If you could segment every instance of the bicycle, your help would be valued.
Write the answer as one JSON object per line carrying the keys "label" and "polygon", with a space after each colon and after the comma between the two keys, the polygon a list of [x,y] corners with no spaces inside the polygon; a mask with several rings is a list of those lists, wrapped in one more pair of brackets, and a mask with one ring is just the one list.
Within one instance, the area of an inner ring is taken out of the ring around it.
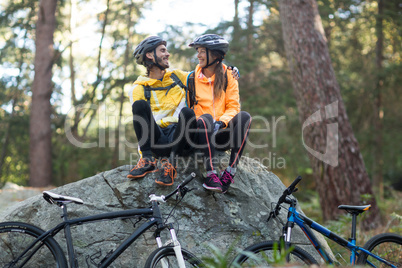
{"label": "bicycle", "polygon": [[373,237],[366,242],[363,247],[356,245],[356,228],[357,216],[362,213],[369,210],[371,205],[356,206],[348,205],[341,205],[337,208],[347,211],[352,216],[351,237],[349,240],[345,239],[314,221],[303,215],[296,210],[297,200],[289,196],[298,190],[296,186],[302,178],[299,176],[294,181],[283,193],[274,207],[271,211],[267,220],[275,219],[279,221],[278,217],[280,210],[285,207],[281,206],[284,202],[289,205],[286,224],[280,223],[283,225],[282,234],[279,241],[266,241],[249,246],[236,256],[232,264],[238,266],[244,265],[248,267],[253,263],[257,263],[264,259],[270,261],[277,256],[284,253],[286,262],[297,263],[301,265],[319,264],[309,253],[291,242],[292,229],[296,225],[300,227],[310,242],[319,254],[324,262],[331,265],[336,263],[325,250],[311,230],[312,229],[323,235],[351,252],[350,257],[350,265],[369,265],[373,267],[402,267],[402,236],[392,233],[387,233],[379,234]]}
{"label": "bicycle", "polygon": [[[149,256],[153,256],[158,253],[158,260],[147,260],[145,267],[156,267],[160,265],[165,268],[170,267],[199,267],[201,261],[190,252],[180,246],[175,230],[172,223],[166,223],[168,219],[163,219],[159,206],[159,202],[164,202],[176,194],[181,197],[179,203],[190,190],[185,186],[195,177],[195,173],[191,173],[177,188],[166,196],[157,196],[153,194],[149,196],[151,204],[151,208],[133,209],[105,213],[83,217],[69,219],[66,206],[70,203],[81,204],[85,203],[80,199],[73,197],[59,195],[48,191],[43,191],[43,198],[51,204],[55,204],[61,208],[63,221],[53,228],[47,231],[33,225],[21,222],[6,222],[0,223],[0,267],[43,267],[74,268],[78,267],[78,262],[75,255],[71,233],[71,226],[81,225],[97,221],[137,218],[142,219],[148,219],[142,225],[135,229],[131,235],[125,240],[114,250],[108,252],[100,262],[95,264],[98,267],[107,267],[113,263],[135,240],[152,227],[157,226],[154,235],[159,249]],[[54,237],[54,236],[64,229],[66,241],[68,261],[61,247]],[[168,229],[170,233],[171,239],[167,243],[163,244],[161,237],[161,233],[164,229]]]}

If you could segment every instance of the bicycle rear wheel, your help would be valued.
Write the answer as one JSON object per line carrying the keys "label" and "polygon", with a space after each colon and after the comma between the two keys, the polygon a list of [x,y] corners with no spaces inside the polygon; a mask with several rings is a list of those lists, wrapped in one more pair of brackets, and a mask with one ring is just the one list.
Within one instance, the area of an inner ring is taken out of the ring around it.
{"label": "bicycle rear wheel", "polygon": [[[385,234],[380,234],[373,237],[368,241],[364,244],[363,248],[380,257],[386,260],[397,267],[402,267],[402,236],[396,234],[388,233],[383,233]],[[357,262],[358,265],[374,265],[374,267],[391,267],[380,261],[379,261],[365,253],[360,253]]]}
{"label": "bicycle rear wheel", "polygon": [[[179,267],[174,250],[172,246],[165,246],[167,247],[162,247],[155,250],[148,258],[145,265],[145,268],[153,268],[164,267],[161,262],[165,261],[165,262],[169,268],[175,268]],[[182,248],[182,254],[184,258],[186,267],[201,267],[202,261],[196,257],[190,252]]]}
{"label": "bicycle rear wheel", "polygon": [[[278,242],[268,241],[258,243],[248,247],[243,250],[245,252],[239,254],[234,260],[231,265],[236,264],[242,267],[260,267],[262,264],[264,268],[265,267],[272,265],[285,260],[285,256],[281,252],[281,246]],[[289,263],[299,266],[318,264],[318,263],[309,253],[302,249],[296,246],[290,253],[289,257],[290,259]]]}
{"label": "bicycle rear wheel", "polygon": [[[43,242],[37,243],[28,250],[28,248],[44,231],[37,227],[29,224],[17,222],[5,222],[0,224],[0,268],[7,267],[50,267],[67,268],[67,262],[64,253],[56,241],[51,237],[46,238]],[[20,255],[26,250],[28,251],[24,255]]]}

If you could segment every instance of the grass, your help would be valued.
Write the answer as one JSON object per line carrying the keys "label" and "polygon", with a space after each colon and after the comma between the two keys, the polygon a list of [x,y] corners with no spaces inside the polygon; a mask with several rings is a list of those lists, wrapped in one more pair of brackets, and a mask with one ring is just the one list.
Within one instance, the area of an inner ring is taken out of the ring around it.
{"label": "grass", "polygon": [[[362,246],[372,237],[378,234],[388,232],[402,234],[402,193],[388,189],[386,198],[382,201],[378,202],[382,217],[382,224],[376,228],[368,231],[363,230],[359,225],[370,212],[366,212],[358,217],[357,238],[357,244]],[[317,193],[312,192],[308,192],[309,198],[298,197],[300,206],[305,214],[310,218],[316,221],[337,234],[347,239],[350,237],[351,225],[352,220],[350,215],[342,215],[335,221],[323,222]],[[225,253],[212,244],[208,245],[210,252],[210,257],[205,257],[201,258],[204,263],[204,268],[228,268],[231,262],[233,254],[236,254],[235,247],[238,241],[235,241]],[[326,240],[339,263],[343,267],[350,267],[349,262],[350,252],[332,241],[328,239]],[[282,267],[286,266],[285,259],[286,253],[282,252],[272,259],[263,261],[267,261],[273,266]],[[261,260],[255,259],[258,264]],[[230,268],[237,268],[235,265]]]}
{"label": "grass", "polygon": [[[201,267],[206,268],[241,268],[242,266],[238,264],[232,263],[231,254],[232,256],[235,250],[235,245],[239,242],[236,240],[229,248],[225,253],[218,248],[212,244],[208,245],[210,252],[211,256],[205,257],[207,256],[202,257],[201,259],[203,263]],[[271,266],[282,267],[287,266],[286,261],[286,255],[293,250],[293,245],[286,251],[283,243],[279,251],[279,245],[275,243],[274,248],[274,253],[271,257],[264,254],[257,256],[250,252],[240,252],[247,255],[253,264],[250,266],[255,267],[265,267],[268,263],[270,268]]]}
{"label": "grass", "polygon": [[[382,224],[376,228],[366,231],[361,228],[361,224],[369,214],[369,211],[364,213],[358,217],[357,236],[357,245],[363,246],[370,238],[378,234],[387,232],[401,234],[402,232],[402,193],[391,189],[387,189],[386,194],[386,198],[382,201],[377,201],[381,214],[382,220]],[[308,200],[304,200],[299,203],[304,213],[310,218],[316,221],[337,234],[347,239],[351,236],[351,223],[352,219],[350,215],[342,215],[335,221],[323,222],[317,193],[313,197]],[[350,252],[329,239],[326,239],[328,244],[339,262],[343,267],[343,265],[347,266],[349,263]]]}

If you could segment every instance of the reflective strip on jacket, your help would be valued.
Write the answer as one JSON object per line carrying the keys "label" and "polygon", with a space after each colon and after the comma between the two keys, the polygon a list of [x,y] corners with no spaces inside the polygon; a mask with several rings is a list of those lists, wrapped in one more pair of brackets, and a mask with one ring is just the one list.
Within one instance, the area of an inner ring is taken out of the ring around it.
{"label": "reflective strip on jacket", "polygon": [[[162,128],[166,127],[172,123],[177,123],[179,114],[182,108],[186,106],[186,99],[185,101],[186,94],[185,90],[178,85],[170,89],[166,96],[166,90],[151,90],[150,106],[156,122]],[[180,70],[175,70],[173,71],[167,71],[162,80],[153,79],[143,76],[139,76],[130,90],[129,95],[131,104],[138,100],[147,100],[144,94],[144,86],[149,86],[153,88],[167,87],[174,83],[174,80],[170,77],[172,73],[175,73],[185,86],[186,84],[188,73]]]}
{"label": "reflective strip on jacket", "polygon": [[[228,81],[226,91],[223,91],[219,99],[214,98],[213,88],[215,77],[215,75],[209,78],[203,75],[201,66],[197,65],[194,78],[195,82],[196,99],[198,102],[194,107],[194,111],[198,119],[198,117],[204,114],[208,114],[212,115],[215,121],[221,121],[228,125],[229,121],[237,114],[240,112],[240,102],[238,82],[229,72],[227,76]],[[224,65],[223,66],[226,72],[227,66]]]}

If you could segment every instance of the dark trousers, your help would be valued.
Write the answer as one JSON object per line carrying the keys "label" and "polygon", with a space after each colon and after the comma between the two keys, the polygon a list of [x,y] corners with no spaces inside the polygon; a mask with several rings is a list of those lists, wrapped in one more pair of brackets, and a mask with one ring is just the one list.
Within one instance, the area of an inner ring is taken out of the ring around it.
{"label": "dark trousers", "polygon": [[213,150],[210,144],[213,128],[213,119],[211,115],[203,115],[197,120],[193,110],[187,107],[180,110],[178,123],[174,123],[163,129],[157,125],[152,113],[150,106],[145,100],[138,100],[133,103],[132,108],[134,129],[137,137],[140,149],[144,157],[150,158],[153,154],[158,157],[177,155],[187,155],[195,149],[193,148],[198,148],[202,150],[205,160],[207,170],[212,170],[212,155]]}
{"label": "dark trousers", "polygon": [[213,136],[212,145],[218,150],[227,150],[231,149],[231,153],[229,165],[231,167],[236,167],[240,159],[244,149],[248,137],[252,119],[249,113],[241,111],[234,117],[229,122],[227,128],[218,130]]}

